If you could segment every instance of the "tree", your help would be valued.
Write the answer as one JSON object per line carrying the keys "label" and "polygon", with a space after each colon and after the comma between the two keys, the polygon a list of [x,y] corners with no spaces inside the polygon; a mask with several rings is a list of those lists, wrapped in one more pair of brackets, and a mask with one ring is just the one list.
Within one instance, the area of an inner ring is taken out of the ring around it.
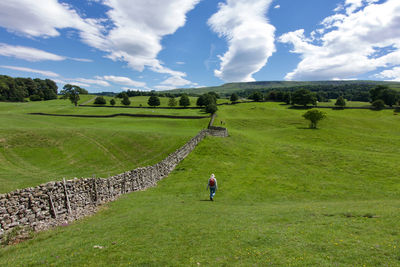
{"label": "tree", "polygon": [[179,105],[185,107],[185,108],[190,105],[190,100],[188,96],[189,95],[183,94],[182,93],[182,97],[181,95],[179,102]]}
{"label": "tree", "polygon": [[94,102],[94,104],[101,105],[105,105],[106,103],[106,101],[103,96],[100,96],[96,97],[96,98]]}
{"label": "tree", "polygon": [[291,93],[289,92],[285,92],[287,93],[284,93],[283,97],[283,101],[287,104],[290,104],[291,102]]}
{"label": "tree", "polygon": [[344,107],[346,106],[346,102],[344,98],[342,97],[344,96],[339,96],[336,101],[335,106],[340,107]]}
{"label": "tree", "polygon": [[43,99],[38,95],[32,95],[29,97],[30,101],[40,101]]}
{"label": "tree", "polygon": [[129,106],[131,104],[131,100],[130,102],[128,95],[125,93],[122,94],[122,99],[121,103],[126,106]]}
{"label": "tree", "polygon": [[170,97],[168,102],[168,106],[173,107],[175,107],[177,104],[177,102],[175,98],[174,97]]}
{"label": "tree", "polygon": [[375,100],[372,104],[373,109],[378,110],[382,110],[384,108],[385,104],[383,100],[379,99],[377,100]]}
{"label": "tree", "polygon": [[310,121],[310,128],[312,129],[316,129],[317,127],[318,122],[326,117],[326,113],[323,112],[316,109],[312,109],[303,114],[302,116],[306,119]]}
{"label": "tree", "polygon": [[297,105],[295,104],[306,106],[309,104],[316,105],[317,98],[315,93],[313,93],[306,89],[302,89],[295,91],[292,95],[292,105]]}
{"label": "tree", "polygon": [[396,91],[392,89],[384,89],[381,93],[381,98],[384,102],[387,105],[391,107],[397,103],[400,97],[400,94]]}
{"label": "tree", "polygon": [[61,92],[65,97],[65,99],[70,99],[71,103],[73,103],[76,107],[80,99],[79,92],[79,87],[74,85],[69,84],[65,84],[62,91]]}
{"label": "tree", "polygon": [[248,98],[257,102],[259,102],[263,101],[264,97],[262,93],[260,92],[255,92],[248,97]]}
{"label": "tree", "polygon": [[113,107],[116,103],[116,102],[114,98],[110,100],[110,103]]}
{"label": "tree", "polygon": [[204,95],[201,95],[197,98],[196,105],[200,107],[202,106],[205,106],[205,99]]}
{"label": "tree", "polygon": [[148,101],[148,105],[154,107],[155,107],[160,105],[160,101],[159,97],[158,97],[154,95],[153,95],[149,97]]}
{"label": "tree", "polygon": [[235,103],[239,98],[237,94],[236,93],[232,93],[230,97],[230,101],[233,103]]}
{"label": "tree", "polygon": [[369,91],[371,100],[371,103],[379,99],[382,99],[382,92],[385,90],[389,89],[388,86],[383,85],[379,85]]}
{"label": "tree", "polygon": [[205,109],[206,113],[214,114],[218,109],[216,104],[210,104],[208,105],[207,105]]}

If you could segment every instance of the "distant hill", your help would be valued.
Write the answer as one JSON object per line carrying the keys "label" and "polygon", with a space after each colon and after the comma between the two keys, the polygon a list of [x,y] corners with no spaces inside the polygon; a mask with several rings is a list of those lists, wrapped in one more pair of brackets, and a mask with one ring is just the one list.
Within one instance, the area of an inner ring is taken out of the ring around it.
{"label": "distant hill", "polygon": [[385,85],[389,87],[400,91],[400,82],[367,81],[352,80],[350,81],[265,81],[251,82],[231,83],[227,83],[220,86],[206,87],[197,88],[181,89],[177,89],[166,91],[173,94],[177,93],[200,94],[206,93],[212,91],[219,93],[222,96],[226,96],[231,94],[234,92],[239,92],[249,90],[262,90],[266,91],[273,90],[285,90],[296,89],[296,87],[303,87],[307,86],[315,88],[322,87],[347,87],[347,88],[352,86],[357,87],[363,87],[368,88],[379,85]]}

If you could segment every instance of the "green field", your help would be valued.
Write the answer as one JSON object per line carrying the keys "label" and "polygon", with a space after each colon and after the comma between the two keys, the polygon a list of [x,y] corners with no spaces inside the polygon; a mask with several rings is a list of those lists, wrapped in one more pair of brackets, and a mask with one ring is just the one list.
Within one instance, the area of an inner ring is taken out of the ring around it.
{"label": "green field", "polygon": [[[155,188],[129,194],[112,203],[107,204],[95,215],[67,226],[36,234],[34,238],[20,244],[0,249],[0,265],[112,266],[269,266],[400,266],[400,231],[398,227],[400,198],[400,156],[400,116],[395,116],[393,111],[347,110],[325,110],[327,117],[317,130],[310,130],[307,123],[301,116],[305,110],[293,110],[277,103],[250,103],[231,106],[220,106],[216,122],[225,121],[230,133],[228,138],[207,137],[175,170]],[[202,121],[174,122],[184,124],[175,129],[170,120],[160,126],[150,120],[141,121],[144,136],[150,133],[159,136],[158,146],[176,139],[182,140],[197,132],[208,119]],[[94,140],[102,140],[102,131],[139,131],[136,119],[131,120],[134,127],[127,126],[127,119],[112,118],[101,124],[85,119],[85,123],[102,129],[91,134]],[[40,132],[40,136],[48,136],[63,129],[86,129],[83,121],[76,125],[67,119],[37,117],[35,124],[58,126],[47,132]],[[206,182],[210,174],[215,172],[219,186],[214,202],[207,201]],[[16,119],[25,116],[11,110],[8,115],[16,117],[3,125],[14,124],[13,131],[26,125]],[[1,111],[1,122],[5,118],[9,107]],[[169,126],[172,132],[164,133]]]}
{"label": "green field", "polygon": [[[117,117],[113,118],[80,118],[37,116],[27,115],[28,112],[41,112],[55,114],[66,114],[107,115],[117,113],[142,113],[149,114],[182,115],[189,114],[195,116],[199,115],[205,116],[200,110],[188,110],[184,113],[179,110],[158,110],[91,108],[75,107],[67,100],[54,100],[43,102],[11,103],[0,103],[0,193],[8,192],[15,189],[33,186],[52,180],[59,180],[63,178],[84,177],[104,177],[158,162],[181,146],[203,128],[207,126],[208,119],[192,120]],[[91,96],[85,96],[81,101],[90,100]]]}

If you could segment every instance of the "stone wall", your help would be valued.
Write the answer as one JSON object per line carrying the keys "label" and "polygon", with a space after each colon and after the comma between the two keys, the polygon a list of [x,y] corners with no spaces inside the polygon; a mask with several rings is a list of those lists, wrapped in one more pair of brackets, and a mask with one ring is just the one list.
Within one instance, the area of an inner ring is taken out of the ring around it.
{"label": "stone wall", "polygon": [[35,187],[18,190],[5,194],[0,195],[0,242],[5,233],[18,226],[27,226],[31,227],[35,230],[41,230],[56,225],[64,224],[95,212],[97,206],[107,202],[112,201],[122,195],[133,191],[142,190],[156,185],[158,181],[167,176],[195,147],[206,135],[219,136],[226,136],[227,132],[224,127],[225,131],[220,129],[210,129],[201,131],[183,146],[158,163],[152,166],[138,168],[124,173],[106,178],[90,178],[67,180],[46,183]]}

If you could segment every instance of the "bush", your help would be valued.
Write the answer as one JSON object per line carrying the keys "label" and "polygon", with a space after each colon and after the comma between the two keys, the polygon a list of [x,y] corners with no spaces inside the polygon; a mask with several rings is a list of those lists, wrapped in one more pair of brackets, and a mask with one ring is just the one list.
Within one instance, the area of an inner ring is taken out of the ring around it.
{"label": "bush", "polygon": [[38,95],[32,95],[29,97],[30,101],[42,101],[42,98]]}
{"label": "bush", "polygon": [[113,107],[116,103],[115,99],[111,99],[110,102],[110,103]]}
{"label": "bush", "polygon": [[313,109],[308,111],[302,116],[306,119],[310,121],[310,128],[312,129],[316,129],[317,127],[318,122],[326,117],[326,113],[323,112],[316,109]]}
{"label": "bush", "polygon": [[377,100],[375,100],[372,104],[373,109],[376,110],[382,110],[385,106],[385,104],[383,100],[379,99]]}
{"label": "bush", "polygon": [[103,96],[100,96],[96,97],[96,98],[94,102],[94,104],[99,105],[105,105],[106,103],[106,101]]}

